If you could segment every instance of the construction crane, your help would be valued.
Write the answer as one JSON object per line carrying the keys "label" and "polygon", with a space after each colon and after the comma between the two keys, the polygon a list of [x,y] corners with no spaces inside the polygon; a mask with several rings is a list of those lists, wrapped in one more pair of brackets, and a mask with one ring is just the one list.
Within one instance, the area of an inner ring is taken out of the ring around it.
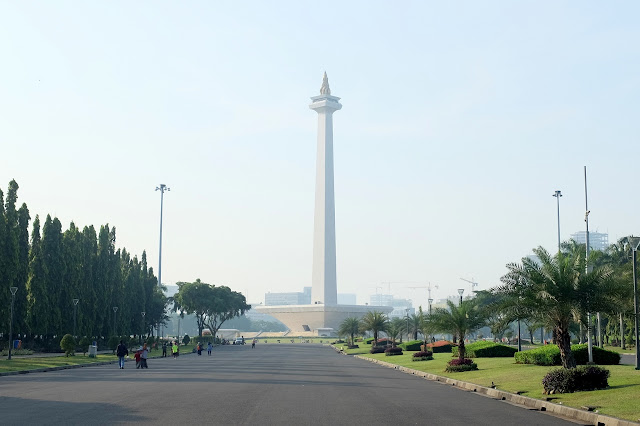
{"label": "construction crane", "polygon": [[432,288],[438,289],[440,287],[437,285],[432,286],[432,285],[429,281],[428,286],[422,286],[406,287],[412,289],[426,288],[428,291],[428,298],[431,299],[431,292]]}
{"label": "construction crane", "polygon": [[474,287],[478,287],[479,283],[475,282],[475,280],[472,276],[472,280],[468,280],[464,278],[460,278],[460,279],[469,283],[470,283],[470,297],[473,295],[474,291]]}

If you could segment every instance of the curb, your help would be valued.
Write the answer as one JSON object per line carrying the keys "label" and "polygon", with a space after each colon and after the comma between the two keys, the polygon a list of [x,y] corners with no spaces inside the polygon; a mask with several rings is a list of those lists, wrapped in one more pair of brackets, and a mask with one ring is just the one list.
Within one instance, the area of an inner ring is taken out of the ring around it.
{"label": "curb", "polygon": [[[640,423],[604,415],[558,404],[533,398],[515,394],[500,390],[429,373],[393,364],[383,361],[364,357],[360,355],[352,355],[356,358],[364,360],[390,368],[398,370],[402,372],[445,384],[451,385],[463,390],[477,393],[485,396],[523,406],[528,408],[550,413],[574,420],[577,420],[599,426],[635,426],[640,425]],[[339,349],[335,348],[337,352],[342,353]]]}
{"label": "curb", "polygon": [[[112,361],[106,361],[93,363],[72,365],[53,367],[41,368],[29,370],[25,370],[6,372],[0,372],[0,377],[5,376],[22,375],[30,373],[44,372],[57,371],[69,369],[80,368],[105,365],[116,364],[118,360]],[[148,358],[151,359],[162,358],[162,356],[155,356]],[[190,353],[180,354],[183,355],[192,354]]]}

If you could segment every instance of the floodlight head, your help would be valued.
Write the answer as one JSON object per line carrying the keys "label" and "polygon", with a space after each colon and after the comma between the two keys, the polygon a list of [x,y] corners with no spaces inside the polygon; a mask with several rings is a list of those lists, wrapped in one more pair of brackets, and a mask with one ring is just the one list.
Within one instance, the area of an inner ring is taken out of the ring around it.
{"label": "floodlight head", "polygon": [[560,190],[556,190],[554,194],[551,196],[558,197],[562,197],[561,191]]}
{"label": "floodlight head", "polygon": [[464,288],[460,288],[459,290],[458,288],[458,292],[460,296],[462,296],[464,292]]}
{"label": "floodlight head", "polygon": [[142,311],[141,313],[143,317],[146,315],[146,312]]}
{"label": "floodlight head", "polygon": [[118,308],[117,306],[114,306],[113,309],[114,312],[117,312]]}
{"label": "floodlight head", "polygon": [[10,291],[12,296],[14,296],[16,293],[18,289],[17,287],[10,287]]}
{"label": "floodlight head", "polygon": [[429,298],[428,301],[429,304],[432,304],[433,300],[432,298]]}
{"label": "floodlight head", "polygon": [[79,303],[79,299],[73,299],[73,304],[76,305]]}
{"label": "floodlight head", "polygon": [[628,239],[627,240],[630,245],[632,250],[635,251],[637,250],[640,244],[640,237],[630,236],[626,238]]}

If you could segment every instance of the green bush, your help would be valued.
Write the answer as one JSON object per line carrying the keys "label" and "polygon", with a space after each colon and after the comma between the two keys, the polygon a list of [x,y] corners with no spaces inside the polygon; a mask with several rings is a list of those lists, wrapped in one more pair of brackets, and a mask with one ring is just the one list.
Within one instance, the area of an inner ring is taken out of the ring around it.
{"label": "green bush", "polygon": [[365,344],[372,344],[372,343],[374,339],[372,338],[367,338],[363,340]]}
{"label": "green bush", "polygon": [[184,345],[188,345],[191,340],[191,339],[188,334],[185,334],[182,340],[182,342]]}
{"label": "green bush", "polygon": [[398,347],[391,347],[384,350],[385,356],[389,356],[402,355],[403,353],[402,348]]}
{"label": "green bush", "polygon": [[372,346],[369,352],[372,354],[379,353],[384,353],[385,349],[385,347],[379,346]]}
{"label": "green bush", "polygon": [[419,340],[415,340],[411,341],[407,341],[399,345],[397,345],[407,351],[419,351],[420,347],[423,343],[423,341]]}
{"label": "green bush", "polygon": [[115,351],[117,347],[119,344],[120,338],[117,336],[111,336],[108,341],[108,348],[112,350],[115,354]]}
{"label": "green bush", "polygon": [[448,364],[445,370],[447,372],[461,372],[468,371],[477,370],[478,368],[477,364],[472,361],[473,360],[467,358],[463,359],[455,358],[448,362]]}
{"label": "green bush", "polygon": [[64,335],[60,342],[60,348],[64,351],[66,356],[73,356],[75,352],[76,345],[76,341],[74,337],[70,334],[65,334],[67,335]]}
{"label": "green bush", "polygon": [[608,387],[609,370],[595,366],[581,366],[574,369],[567,369],[563,368],[552,370],[543,378],[542,382],[545,394],[564,393],[572,393],[576,391],[585,391],[599,389],[604,389]]}
{"label": "green bush", "polygon": [[[33,350],[27,349],[12,349],[11,354],[12,352],[12,356],[19,355],[31,355],[33,354]],[[3,349],[0,354],[3,356],[8,356],[8,347],[7,349]]]}
{"label": "green bush", "polygon": [[415,353],[414,353],[412,357],[412,361],[416,361],[431,360],[433,359],[433,353],[430,351],[420,351]]}
{"label": "green bush", "polygon": [[[465,356],[469,358],[499,357],[513,357],[517,350],[518,349],[498,343],[487,341],[478,341],[465,346]],[[458,357],[459,353],[458,346],[452,348],[452,353],[454,357]]]}
{"label": "green bush", "polygon": [[83,354],[83,355],[87,353],[89,345],[91,345],[92,341],[87,337],[85,336],[81,338],[78,344],[79,348],[80,347]]}
{"label": "green bush", "polygon": [[[557,365],[561,365],[560,350],[556,345],[548,345],[543,347],[531,350],[515,353],[515,359],[516,363],[523,364],[531,364],[547,366]],[[593,355],[594,363],[601,365],[615,365],[619,364],[620,356],[617,352],[605,350],[595,346],[593,348]],[[571,345],[572,352],[578,365],[585,365],[588,361],[588,348],[586,344]]]}

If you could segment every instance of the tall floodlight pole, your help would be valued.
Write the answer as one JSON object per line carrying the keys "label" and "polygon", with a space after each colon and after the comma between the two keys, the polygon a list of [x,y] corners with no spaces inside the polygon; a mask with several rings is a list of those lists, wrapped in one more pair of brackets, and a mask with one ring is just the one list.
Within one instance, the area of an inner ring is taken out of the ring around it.
{"label": "tall floodlight pole", "polygon": [[559,200],[562,195],[560,190],[556,190],[554,194],[552,196],[557,198],[557,218],[558,248],[558,252],[562,251],[561,250],[560,226],[559,203]]}
{"label": "tall floodlight pole", "polygon": [[77,306],[79,302],[79,299],[75,298],[77,299],[73,299],[74,311],[74,320],[73,333],[74,339],[76,336],[76,320]]}
{"label": "tall floodlight pole", "polygon": [[640,243],[640,237],[630,237],[628,238],[632,251],[633,282],[634,300],[634,306],[635,328],[635,346],[636,356],[635,369],[640,371],[640,362],[639,329],[639,308],[638,291],[636,267],[637,257],[637,250]]}
{"label": "tall floodlight pole", "polygon": [[[161,192],[161,198],[160,221],[159,244],[159,252],[158,275],[158,285],[161,289],[162,283],[161,277],[162,263],[162,245],[163,211],[163,197],[165,191],[170,191],[170,188],[164,184],[160,184],[155,190]],[[161,326],[157,327],[160,328]]]}
{"label": "tall floodlight pole", "polygon": [[463,298],[464,288],[460,288],[459,290],[458,288],[458,292],[460,297],[460,305],[462,304],[463,300]]}
{"label": "tall floodlight pole", "polygon": [[10,325],[9,341],[8,360],[11,360],[11,355],[13,344],[12,328],[13,322],[13,311],[15,296],[16,293],[18,288],[16,287],[10,287],[10,290],[12,298],[11,302]]}
{"label": "tall floodlight pole", "polygon": [[[588,261],[590,249],[588,217],[590,212],[588,208],[587,187],[587,175],[586,166],[584,166],[585,197],[585,213],[586,235],[586,272],[589,273],[592,269],[592,268]],[[588,354],[588,360],[591,364],[593,361],[593,346],[591,326],[591,317],[590,312],[587,312],[587,332]],[[588,299],[588,307],[590,301]]]}
{"label": "tall floodlight pole", "polygon": [[117,336],[117,322],[116,317],[117,319],[117,313],[118,307],[116,306],[113,307],[114,317],[114,336]]}
{"label": "tall floodlight pole", "polygon": [[317,153],[316,166],[316,188],[315,197],[312,280],[312,303],[330,306],[337,305],[336,247],[335,230],[334,162],[333,157],[333,113],[341,109],[340,98],[331,95],[327,76],[325,71],[319,96],[311,97],[312,102],[309,107],[318,113]]}

